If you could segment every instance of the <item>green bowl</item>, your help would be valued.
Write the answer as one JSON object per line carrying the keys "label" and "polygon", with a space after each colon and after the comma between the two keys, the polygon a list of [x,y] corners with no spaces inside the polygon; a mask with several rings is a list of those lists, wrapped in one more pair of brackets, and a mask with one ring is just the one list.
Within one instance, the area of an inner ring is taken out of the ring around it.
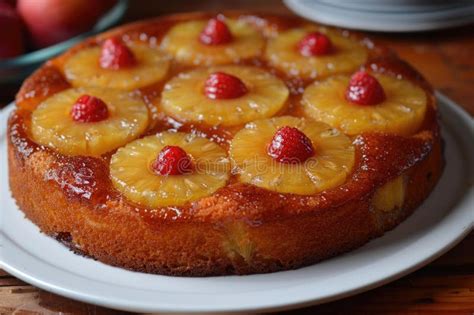
{"label": "green bowl", "polygon": [[86,32],[62,42],[56,44],[51,46],[30,52],[16,57],[3,60],[0,60],[0,84],[7,83],[13,83],[21,81],[44,62],[49,59],[59,54],[85,38],[103,31],[118,23],[125,13],[128,7],[128,0],[118,0],[114,7],[113,7],[102,16],[90,31]]}

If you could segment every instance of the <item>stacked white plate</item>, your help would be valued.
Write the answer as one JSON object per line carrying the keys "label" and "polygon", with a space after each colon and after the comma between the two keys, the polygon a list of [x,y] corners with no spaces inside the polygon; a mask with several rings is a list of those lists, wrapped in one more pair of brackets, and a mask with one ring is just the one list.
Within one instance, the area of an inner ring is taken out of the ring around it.
{"label": "stacked white plate", "polygon": [[284,0],[285,4],[297,14],[314,21],[347,28],[373,31],[398,32],[424,31],[454,27],[474,23],[474,0],[454,0],[450,1],[428,0],[354,0],[350,1],[344,0]]}

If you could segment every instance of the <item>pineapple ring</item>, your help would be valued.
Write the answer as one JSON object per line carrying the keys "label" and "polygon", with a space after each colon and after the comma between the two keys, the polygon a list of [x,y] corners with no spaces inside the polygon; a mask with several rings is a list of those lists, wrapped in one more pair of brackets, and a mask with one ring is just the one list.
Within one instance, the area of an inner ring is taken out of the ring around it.
{"label": "pineapple ring", "polygon": [[[272,66],[286,73],[291,76],[299,76],[306,79],[322,78],[332,74],[347,73],[355,70],[366,61],[368,54],[367,49],[357,42],[334,31],[321,27],[317,29],[311,28],[302,28],[294,29],[281,33],[276,38],[269,40],[265,53],[265,57]],[[309,32],[317,30],[329,37],[336,52],[327,55],[306,57],[301,55],[297,49],[298,42]]]}
{"label": "pineapple ring", "polygon": [[[283,108],[289,96],[289,90],[281,80],[271,74],[256,67],[242,66],[222,66],[210,68],[193,70],[187,73],[183,73],[170,80],[165,86],[162,95],[161,106],[166,113],[182,121],[204,122],[211,125],[224,125],[229,126],[242,124],[254,120],[273,116]],[[212,73],[218,71],[233,75],[241,79],[249,90],[247,94],[235,99],[219,100],[209,99],[203,92],[206,79]]]}
{"label": "pineapple ring", "polygon": [[[55,94],[40,104],[32,113],[31,128],[33,139],[40,144],[53,148],[65,155],[77,155],[98,156],[113,150],[140,136],[148,126],[148,109],[141,99],[131,96],[127,93],[114,90],[91,88],[83,88],[75,89],[71,88]],[[107,105],[109,117],[103,121],[87,123],[75,122],[70,116],[71,109],[76,100],[83,94],[91,95],[102,99]]]}
{"label": "pineapple ring", "polygon": [[179,23],[170,29],[162,41],[162,48],[174,56],[177,61],[189,65],[210,65],[230,63],[234,63],[243,59],[247,59],[260,56],[263,50],[264,44],[264,40],[261,34],[254,28],[246,22],[242,20],[225,19],[225,21],[229,28],[233,36],[233,41],[229,43],[220,45],[204,45],[199,42],[199,35],[208,22],[204,20]]}
{"label": "pineapple ring", "polygon": [[100,68],[99,61],[101,48],[97,46],[83,49],[72,56],[65,62],[64,71],[66,77],[75,87],[88,86],[131,90],[143,87],[160,81],[165,77],[168,72],[170,62],[170,58],[162,52],[143,43],[130,42],[127,45],[133,53],[137,61],[137,65],[130,68],[119,70],[112,70]]}
{"label": "pineapple ring", "polygon": [[[167,206],[178,206],[210,195],[220,188],[226,185],[230,173],[229,162],[225,150],[215,143],[205,138],[191,134],[181,133],[162,132],[155,135],[136,140],[119,149],[111,158],[110,167],[110,174],[114,186],[130,200],[144,206],[153,208]],[[167,145],[176,145],[185,150],[192,159],[195,170],[189,174],[165,176],[157,175],[151,168],[152,163],[162,148]]]}
{"label": "pineapple ring", "polygon": [[[343,183],[354,165],[354,148],[349,138],[337,130],[323,123],[289,116],[284,116],[256,121],[248,124],[240,131],[235,136],[231,143],[230,154],[234,169],[238,172],[240,181],[282,193],[291,193],[301,195],[311,195],[337,186]],[[280,163],[276,161],[267,154],[267,148],[277,130],[284,126],[295,127],[302,131],[312,142],[315,149],[315,154],[303,163],[295,164]]]}
{"label": "pineapple ring", "polygon": [[407,80],[399,79],[392,76],[380,74],[374,74],[384,89],[386,96],[386,100],[379,104],[371,106],[353,104],[345,99],[345,91],[350,80],[350,76],[335,76],[322,81],[315,82],[306,88],[302,98],[302,102],[305,114],[312,118],[326,123],[342,130],[347,134],[354,135],[366,132],[384,132],[402,135],[411,135],[419,129],[423,121],[427,107],[427,98],[424,90]]}

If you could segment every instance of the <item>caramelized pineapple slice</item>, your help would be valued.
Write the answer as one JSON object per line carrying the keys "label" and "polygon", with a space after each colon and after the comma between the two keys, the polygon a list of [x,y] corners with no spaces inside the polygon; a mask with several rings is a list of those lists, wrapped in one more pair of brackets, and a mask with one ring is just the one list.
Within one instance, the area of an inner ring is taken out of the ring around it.
{"label": "caramelized pineapple slice", "polygon": [[316,120],[322,121],[351,135],[355,135],[365,132],[383,132],[407,135],[415,133],[420,127],[424,118],[427,106],[427,97],[423,89],[406,80],[383,74],[373,74],[381,84],[385,92],[386,98],[382,103],[375,105],[362,105],[354,104],[346,100],[345,92],[350,80],[350,76],[334,76],[322,81],[317,81],[307,87],[303,95],[302,102],[305,113],[310,117]]}
{"label": "caramelized pineapple slice", "polygon": [[[229,175],[229,162],[225,150],[218,145],[205,138],[190,134],[180,133],[163,132],[155,135],[136,140],[121,148],[113,155],[110,164],[110,173],[114,186],[130,200],[147,207],[153,208],[167,206],[178,206],[194,200],[200,199],[213,193],[218,189],[226,185]],[[193,172],[180,175],[169,175],[165,176],[157,174],[151,167],[159,152],[166,146],[179,146],[190,156],[194,165]]]}
{"label": "caramelized pineapple slice", "polygon": [[228,43],[217,45],[207,45],[200,42],[199,39],[201,33],[206,26],[207,22],[206,20],[183,22],[176,25],[169,30],[162,42],[162,48],[174,56],[177,61],[189,65],[212,65],[238,62],[242,60],[260,56],[263,50],[264,44],[264,40],[261,34],[253,27],[244,20],[225,19],[225,22],[230,30],[233,39]]}
{"label": "caramelized pineapple slice", "polygon": [[[281,193],[289,193],[301,195],[311,195],[341,185],[351,171],[354,164],[354,148],[350,139],[337,130],[323,123],[289,116],[284,116],[261,120],[249,123],[240,131],[235,136],[231,143],[230,154],[234,169],[239,175],[240,181]],[[302,163],[292,164],[276,162],[267,152],[268,147],[278,129],[285,126],[295,127],[305,134],[311,141],[315,151],[314,155]]]}
{"label": "caramelized pineapple slice", "polygon": [[406,183],[406,179],[403,175],[395,178],[386,183],[381,187],[377,189],[373,197],[372,201],[372,205],[375,210],[385,212],[389,212],[396,209],[400,209],[403,205],[405,199]]}
{"label": "caramelized pineapple slice", "polygon": [[131,42],[126,45],[132,52],[137,62],[134,66],[116,70],[104,69],[99,65],[99,60],[101,52],[101,47],[97,46],[82,49],[67,59],[64,66],[64,72],[67,79],[76,87],[88,86],[92,87],[109,88],[131,90],[139,88],[161,81],[167,74],[169,67],[170,59],[167,55],[156,48],[153,48],[144,43],[136,42]]}
{"label": "caramelized pineapple slice", "polygon": [[[33,139],[40,144],[55,149],[65,155],[77,155],[98,156],[113,150],[140,136],[148,126],[148,110],[143,101],[126,93],[111,90],[94,88],[82,88],[78,89],[68,89],[53,95],[41,103],[32,113],[31,128]],[[96,122],[75,122],[70,115],[74,103],[84,94],[98,97],[106,103],[109,115],[107,119]]]}
{"label": "caramelized pineapple slice", "polygon": [[[213,125],[239,125],[257,119],[271,117],[283,108],[289,95],[288,89],[282,81],[271,74],[256,67],[242,66],[220,66],[211,68],[199,69],[178,75],[167,83],[162,94],[161,106],[166,113],[182,121],[202,122]],[[231,99],[209,99],[204,92],[204,84],[209,75],[215,72],[223,72],[239,78],[244,83],[248,90],[246,94],[240,97]]]}
{"label": "caramelized pineapple slice", "polygon": [[[321,27],[317,28],[313,27],[292,29],[284,32],[269,41],[265,53],[265,57],[270,65],[284,72],[290,76],[297,76],[308,79],[322,78],[333,74],[348,73],[353,71],[359,67],[366,61],[368,54],[367,49],[355,40],[344,36],[339,32]],[[303,56],[297,48],[299,42],[309,33],[315,31],[322,33],[329,37],[333,47],[333,51],[327,55],[313,56]]]}

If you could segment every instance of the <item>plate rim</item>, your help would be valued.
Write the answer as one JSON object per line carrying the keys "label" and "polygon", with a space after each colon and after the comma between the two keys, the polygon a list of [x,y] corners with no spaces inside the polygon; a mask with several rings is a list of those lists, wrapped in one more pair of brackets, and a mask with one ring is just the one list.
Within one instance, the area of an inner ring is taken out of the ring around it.
{"label": "plate rim", "polygon": [[[398,271],[393,272],[381,277],[374,272],[372,279],[367,279],[359,285],[341,290],[318,297],[303,296],[294,296],[291,302],[287,301],[275,300],[257,305],[242,305],[238,307],[223,308],[222,305],[217,307],[210,305],[198,308],[188,305],[182,305],[178,307],[174,304],[167,304],[162,302],[159,308],[156,304],[140,305],[131,305],[126,301],[122,301],[113,297],[100,297],[82,292],[77,292],[61,285],[55,284],[55,280],[48,282],[46,276],[31,275],[24,272],[7,261],[2,253],[5,245],[14,246],[24,254],[32,257],[32,261],[38,261],[49,266],[54,271],[58,268],[30,254],[20,245],[13,242],[3,231],[3,222],[0,231],[0,267],[11,274],[39,288],[76,300],[121,310],[148,312],[152,311],[175,312],[224,312],[273,311],[308,306],[332,301],[360,293],[378,287],[402,277],[418,269],[434,260],[456,245],[474,228],[474,214],[469,223],[468,205],[474,204],[474,187],[468,183],[465,191],[448,215],[441,220],[440,224],[446,224],[460,216],[468,219],[467,224],[451,232],[448,240],[428,255],[424,255],[422,259],[411,259],[415,261],[402,268],[398,267]],[[462,120],[468,130],[468,137],[474,138],[474,126],[469,123],[472,119],[468,113],[447,97],[437,91],[436,96],[441,104],[455,113],[457,117],[448,117],[454,121],[458,119]],[[0,112],[0,122],[4,121],[13,107],[12,103]],[[473,149],[468,152],[468,156],[474,156]],[[0,137],[4,136],[4,132],[0,129]],[[69,273],[75,277],[80,277],[80,275]]]}
{"label": "plate rim", "polygon": [[[334,8],[322,2],[311,2],[313,9],[308,5],[308,1],[294,0],[283,0],[284,4],[294,13],[307,19],[321,23],[350,29],[390,33],[399,32],[419,32],[457,27],[472,23],[474,20],[472,13],[474,9],[473,4],[464,9],[459,7],[456,14],[450,14],[436,18],[427,16],[417,15],[424,18],[420,20],[410,20],[416,15],[406,15],[409,19],[399,23],[399,16],[385,13],[387,19],[377,20],[381,13],[347,10]],[[348,14],[355,15],[348,19]],[[313,10],[317,7],[318,10]]]}

